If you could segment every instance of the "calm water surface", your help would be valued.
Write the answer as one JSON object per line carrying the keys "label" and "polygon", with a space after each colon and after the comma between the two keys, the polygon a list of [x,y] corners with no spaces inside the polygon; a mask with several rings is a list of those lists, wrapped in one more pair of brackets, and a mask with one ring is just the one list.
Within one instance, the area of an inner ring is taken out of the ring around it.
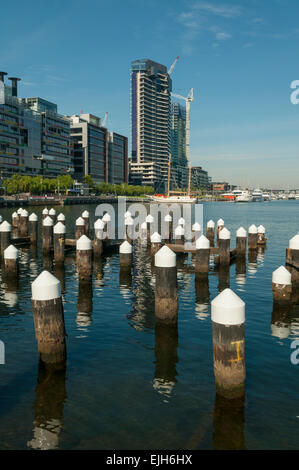
{"label": "calm water surface", "polygon": [[[110,254],[94,267],[94,277],[91,285],[79,285],[73,256],[67,256],[64,273],[44,264],[40,254],[22,248],[19,282],[8,286],[1,277],[0,294],[0,338],[6,346],[6,364],[0,366],[0,449],[58,448],[63,449],[249,449],[299,449],[299,367],[290,363],[290,343],[299,336],[299,305],[292,308],[282,329],[275,328],[271,284],[272,271],[285,262],[285,249],[290,238],[298,232],[299,201],[274,201],[248,204],[208,203],[204,204],[204,220],[223,218],[234,239],[235,230],[242,225],[247,229],[252,223],[265,225],[268,237],[267,250],[258,253],[257,260],[247,260],[247,267],[231,264],[229,276],[211,271],[208,285],[198,284],[193,274],[180,270],[178,274],[179,292],[179,314],[177,330],[166,331],[154,328],[154,280],[150,258],[144,249],[136,248],[134,267],[131,277],[120,272],[118,254]],[[213,371],[210,302],[227,285],[246,302],[246,398],[244,403],[233,407],[216,396]],[[67,369],[50,375],[39,365],[31,304],[31,283],[44,268],[51,270],[62,282],[67,341]],[[64,207],[69,232],[86,206]],[[1,209],[1,215],[10,221],[13,209]],[[95,206],[89,206],[92,221]],[[40,215],[42,209],[31,208]],[[185,263],[191,262],[190,254]]]}

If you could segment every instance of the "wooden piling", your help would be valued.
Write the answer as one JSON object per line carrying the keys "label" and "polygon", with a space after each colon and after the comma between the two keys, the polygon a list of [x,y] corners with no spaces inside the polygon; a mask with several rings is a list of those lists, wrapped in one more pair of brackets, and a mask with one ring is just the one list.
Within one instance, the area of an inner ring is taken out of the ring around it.
{"label": "wooden piling", "polygon": [[209,220],[207,224],[206,233],[206,237],[210,242],[210,247],[214,247],[215,231],[215,223],[213,220]]}
{"label": "wooden piling", "polygon": [[86,209],[82,214],[82,217],[84,221],[85,233],[86,236],[89,237],[90,224],[89,221],[89,213]]}
{"label": "wooden piling", "polygon": [[230,241],[231,235],[229,231],[224,227],[219,231],[219,241],[218,239],[219,247],[219,264],[222,265],[229,265],[230,263]]}
{"label": "wooden piling", "polygon": [[49,253],[51,250],[53,246],[53,227],[54,223],[52,218],[48,216],[43,220],[42,246],[42,250],[44,254]]}
{"label": "wooden piling", "polygon": [[0,236],[1,254],[2,258],[4,255],[4,251],[11,243],[11,236],[12,226],[7,221],[3,221],[0,226]]}
{"label": "wooden piling", "polygon": [[35,329],[35,333],[38,345],[38,350],[41,360],[46,363],[55,363],[64,362],[66,358],[65,329],[63,308],[60,284],[59,280],[47,271],[43,271],[32,284],[32,303]]}
{"label": "wooden piling", "polygon": [[79,280],[84,280],[89,281],[92,277],[92,243],[90,239],[86,235],[82,235],[76,242],[76,258]]}
{"label": "wooden piling", "polygon": [[101,219],[97,219],[94,223],[94,233],[93,248],[95,260],[102,256],[103,250],[103,232],[105,224],[104,223]]}
{"label": "wooden piling", "polygon": [[203,235],[201,235],[196,241],[196,246],[195,261],[194,266],[195,264],[195,272],[198,273],[206,273],[206,275],[209,271],[210,257],[210,241]]}
{"label": "wooden piling", "polygon": [[286,302],[290,302],[292,297],[292,286],[291,273],[283,266],[281,266],[273,272],[272,277],[272,285],[273,297],[275,301],[281,303]]}
{"label": "wooden piling", "polygon": [[178,225],[175,230],[174,234],[175,242],[178,245],[184,245],[185,241],[185,240],[184,236],[185,232],[184,228],[180,225]]}
{"label": "wooden piling", "polygon": [[157,232],[155,232],[151,237],[151,254],[154,255],[159,251],[162,246],[162,239],[161,235]]}
{"label": "wooden piling", "polygon": [[240,227],[236,232],[236,253],[237,257],[241,258],[245,258],[246,257],[247,247],[247,234],[246,230],[242,227]]}
{"label": "wooden piling", "polygon": [[155,294],[155,312],[156,322],[160,322],[172,324],[177,323],[178,305],[177,278],[176,255],[171,249],[164,245],[155,255],[155,271],[156,275]]}
{"label": "wooden piling", "polygon": [[30,241],[31,245],[35,245],[37,244],[38,236],[38,218],[36,214],[35,213],[31,213],[29,217],[29,233]]}
{"label": "wooden piling", "polygon": [[83,218],[81,217],[80,217],[76,219],[75,228],[75,239],[78,240],[81,236],[85,234],[85,223]]}
{"label": "wooden piling", "polygon": [[248,230],[248,249],[251,250],[257,250],[258,232],[257,228],[254,224],[250,226]]}
{"label": "wooden piling", "polygon": [[55,264],[63,264],[65,259],[65,238],[66,228],[65,226],[61,221],[54,225],[53,234],[54,254]]}
{"label": "wooden piling", "polygon": [[5,275],[9,277],[17,277],[18,275],[18,264],[19,252],[17,248],[16,248],[12,245],[11,245],[4,250],[4,267]]}

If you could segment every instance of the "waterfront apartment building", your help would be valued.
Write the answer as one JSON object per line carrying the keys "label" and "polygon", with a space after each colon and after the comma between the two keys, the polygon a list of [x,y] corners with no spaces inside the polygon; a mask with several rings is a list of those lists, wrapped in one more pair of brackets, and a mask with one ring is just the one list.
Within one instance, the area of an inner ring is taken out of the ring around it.
{"label": "waterfront apartment building", "polygon": [[186,188],[188,185],[188,163],[186,153],[186,111],[184,106],[176,102],[172,102],[171,105],[171,188]]}
{"label": "waterfront apartment building", "polygon": [[106,128],[101,126],[101,119],[91,114],[81,114],[68,117],[71,129],[71,136],[74,148],[74,178],[79,181],[82,181],[83,177],[89,175],[93,178],[95,184],[99,184],[103,182],[114,184],[128,183],[128,138],[113,132],[108,132]]}
{"label": "waterfront apartment building", "polygon": [[211,177],[208,176],[208,172],[204,170],[200,166],[196,166],[191,168],[191,184],[192,188],[197,189],[204,189],[208,190],[211,189]]}
{"label": "waterfront apartment building", "polygon": [[165,66],[147,59],[136,60],[131,63],[131,140],[132,146],[130,164],[130,171],[134,180],[134,173],[139,174],[146,174],[142,180],[142,184],[151,184],[164,190],[167,182],[168,166],[169,155],[171,150],[170,133],[170,114],[172,82]]}
{"label": "waterfront apartment building", "polygon": [[109,132],[108,139],[108,182],[111,184],[117,184],[128,183],[128,138],[117,133],[113,132]]}

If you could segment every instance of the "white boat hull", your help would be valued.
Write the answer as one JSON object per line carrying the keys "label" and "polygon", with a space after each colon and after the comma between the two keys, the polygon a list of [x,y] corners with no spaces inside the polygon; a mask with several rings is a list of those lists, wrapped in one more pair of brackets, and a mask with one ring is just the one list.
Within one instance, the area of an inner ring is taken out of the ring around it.
{"label": "white boat hull", "polygon": [[166,203],[170,204],[173,203],[178,203],[182,204],[183,203],[187,203],[192,204],[197,202],[197,198],[189,196],[171,196],[167,197],[161,196],[150,196],[150,198],[153,202],[162,203]]}

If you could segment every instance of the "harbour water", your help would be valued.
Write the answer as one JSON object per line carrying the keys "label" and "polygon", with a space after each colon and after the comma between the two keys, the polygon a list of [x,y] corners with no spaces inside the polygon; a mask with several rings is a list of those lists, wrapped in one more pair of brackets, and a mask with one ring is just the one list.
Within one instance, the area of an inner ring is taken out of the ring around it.
{"label": "harbour water", "polygon": [[[62,280],[65,322],[67,337],[67,365],[58,373],[49,376],[39,364],[34,329],[31,302],[31,283],[44,268],[40,251],[32,254],[28,248],[21,249],[19,282],[8,286],[1,279],[0,294],[0,339],[5,345],[5,365],[0,365],[0,449],[59,448],[64,449],[299,449],[299,366],[291,363],[291,342],[299,337],[299,305],[293,307],[282,327],[272,315],[273,303],[271,284],[272,271],[285,263],[285,252],[289,239],[298,232],[299,201],[275,201],[262,203],[238,204],[218,202],[204,204],[204,224],[210,219],[216,221],[221,217],[232,234],[232,243],[234,247],[235,231],[242,225],[247,229],[252,224],[265,226],[268,239],[266,249],[258,253],[256,260],[247,261],[245,273],[237,264],[231,264],[229,278],[211,270],[208,285],[197,285],[194,273],[178,270],[179,299],[178,330],[165,331],[154,327],[154,280],[149,254],[139,248],[135,253],[132,277],[121,278],[118,253],[104,257],[101,264],[96,266],[91,286],[79,289],[75,260],[71,256],[66,259],[64,272],[57,272],[53,266],[48,268]],[[235,406],[216,396],[213,367],[210,301],[227,285],[246,302],[245,340],[246,358],[246,400]],[[61,208],[67,219],[67,227],[74,227],[76,218],[87,208],[93,225],[95,206],[73,206]],[[13,209],[2,209],[1,216],[10,222]],[[41,220],[41,209],[33,208]]]}

